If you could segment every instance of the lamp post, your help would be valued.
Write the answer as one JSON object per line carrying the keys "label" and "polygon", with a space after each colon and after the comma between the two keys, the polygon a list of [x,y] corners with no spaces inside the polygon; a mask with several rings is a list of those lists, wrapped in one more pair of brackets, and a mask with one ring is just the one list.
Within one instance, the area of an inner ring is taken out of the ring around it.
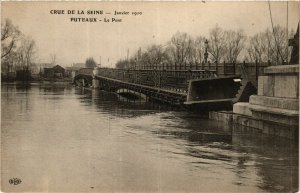
{"label": "lamp post", "polygon": [[204,58],[204,62],[207,63],[208,55],[208,40],[206,39],[204,43],[205,43],[205,49]]}

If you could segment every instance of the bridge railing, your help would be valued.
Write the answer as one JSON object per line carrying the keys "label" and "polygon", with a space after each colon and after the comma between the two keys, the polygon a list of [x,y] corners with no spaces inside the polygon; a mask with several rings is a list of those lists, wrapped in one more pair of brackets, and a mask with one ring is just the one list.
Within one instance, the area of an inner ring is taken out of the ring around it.
{"label": "bridge railing", "polygon": [[[248,79],[255,85],[257,85],[257,79],[258,75],[263,75],[263,69],[270,64],[264,63],[247,63],[238,63],[237,64],[229,63],[215,64],[217,63],[207,64],[196,67],[196,69],[191,66],[184,66],[187,67],[183,70],[167,69],[166,68],[160,69],[159,68],[153,69],[127,69],[105,68],[99,68],[97,71],[98,75],[105,77],[125,81],[123,82],[135,83],[155,87],[173,90],[181,92],[186,92],[188,87],[188,81],[191,79],[199,79],[217,76],[221,77],[222,76],[245,74]],[[92,75],[94,68],[82,68],[76,74],[81,74]]]}
{"label": "bridge railing", "polygon": [[103,68],[99,68],[97,75],[105,77],[124,81],[125,82],[140,84],[144,85],[149,86],[178,91],[179,92],[187,92],[188,84],[189,79],[195,79],[211,77],[215,76],[215,70],[161,70],[145,69],[141,70],[131,69],[121,69]]}
{"label": "bridge railing", "polygon": [[94,68],[83,68],[79,69],[76,73],[77,74],[75,75],[80,74],[92,75]]}
{"label": "bridge railing", "polygon": [[239,67],[242,65],[247,67],[248,68],[264,68],[271,65],[271,63],[269,62],[259,62],[261,63],[255,62],[244,62],[234,63],[228,62],[214,63],[216,62],[210,63],[211,62],[205,63],[197,63],[199,62],[194,63],[186,64],[188,63],[180,64],[160,64],[148,65],[140,63],[137,62],[136,64],[130,67],[130,69],[147,70],[147,69],[168,70],[178,70],[182,71],[189,70],[215,70],[218,75],[229,75],[238,74],[239,72]]}

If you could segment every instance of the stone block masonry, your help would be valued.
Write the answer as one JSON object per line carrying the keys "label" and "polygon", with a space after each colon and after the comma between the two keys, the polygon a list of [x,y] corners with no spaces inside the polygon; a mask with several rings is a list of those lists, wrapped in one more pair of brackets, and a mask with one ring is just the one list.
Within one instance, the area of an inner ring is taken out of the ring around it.
{"label": "stone block masonry", "polygon": [[[258,79],[258,94],[250,96],[249,103],[238,103],[234,104],[233,108],[232,121],[234,125],[239,125],[245,127],[254,128],[261,132],[269,135],[273,135],[291,139],[298,139],[299,129],[299,65],[286,65],[282,66],[272,66],[265,69],[266,76],[260,76]],[[213,116],[210,118],[219,118]]]}
{"label": "stone block masonry", "polygon": [[299,100],[296,98],[287,98],[271,97],[255,95],[251,95],[253,96],[250,96],[249,103],[255,105],[263,105],[267,107],[271,107],[275,108],[286,109],[294,110],[298,111],[299,109]]}
{"label": "stone block masonry", "polygon": [[238,102],[240,103],[235,103],[237,104],[233,106],[233,113],[238,114],[249,116],[252,116],[252,113],[249,108],[250,104],[246,102]]}
{"label": "stone block masonry", "polygon": [[209,118],[211,119],[220,121],[231,124],[232,123],[232,119],[233,113],[230,111],[221,111],[217,112],[209,112]]}
{"label": "stone block masonry", "polygon": [[273,87],[274,91],[274,97],[293,98],[298,98],[299,96],[298,90],[299,84],[298,76],[296,75],[276,75],[271,77],[275,79],[274,81],[274,85],[269,85]]}

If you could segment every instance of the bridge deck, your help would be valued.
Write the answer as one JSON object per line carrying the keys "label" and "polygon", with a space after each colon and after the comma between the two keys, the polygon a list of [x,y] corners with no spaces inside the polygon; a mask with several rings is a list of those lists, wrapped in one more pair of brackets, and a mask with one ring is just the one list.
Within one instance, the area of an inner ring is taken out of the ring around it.
{"label": "bridge deck", "polygon": [[143,88],[151,90],[156,90],[158,92],[162,92],[169,93],[175,95],[182,95],[184,97],[188,96],[187,95],[187,93],[185,92],[174,91],[170,90],[157,87],[152,86],[148,86],[140,84],[135,83],[123,82],[125,81],[110,78],[98,75],[95,76],[96,78],[100,78],[116,82],[117,83],[129,85],[131,86]]}
{"label": "bridge deck", "polygon": [[77,75],[74,78],[74,83],[78,85],[87,86],[92,86],[92,79],[94,79],[93,85],[98,88],[113,92],[117,92],[121,88],[125,88],[130,92],[143,94],[150,98],[168,103],[183,105],[190,107],[221,107],[225,106],[232,109],[233,99],[237,97],[240,92],[238,91],[244,86],[241,82],[242,76],[234,73],[232,74],[220,74],[215,70],[157,70],[153,69],[147,70],[116,69],[104,68],[97,68],[93,69],[89,68],[85,68],[78,71]]}
{"label": "bridge deck", "polygon": [[199,104],[210,103],[224,103],[231,102],[236,98],[229,98],[227,99],[218,99],[208,100],[194,101],[190,101],[184,102],[184,104],[189,105]]}

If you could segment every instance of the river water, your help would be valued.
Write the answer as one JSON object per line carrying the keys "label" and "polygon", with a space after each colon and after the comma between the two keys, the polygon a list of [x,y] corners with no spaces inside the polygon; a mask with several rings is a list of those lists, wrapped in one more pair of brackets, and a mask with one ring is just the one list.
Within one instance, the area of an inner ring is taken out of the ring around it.
{"label": "river water", "polygon": [[[298,149],[295,142],[279,138],[273,138],[259,134],[253,131],[235,127],[214,121],[199,118],[199,115],[178,110],[152,103],[146,103],[142,101],[132,102],[122,99],[115,94],[72,87],[68,85],[41,84],[21,85],[12,84],[2,85],[1,98],[1,133],[2,191],[71,192],[194,192],[278,192],[295,191],[298,185]],[[21,183],[15,185],[8,182],[13,178],[21,179]]]}

